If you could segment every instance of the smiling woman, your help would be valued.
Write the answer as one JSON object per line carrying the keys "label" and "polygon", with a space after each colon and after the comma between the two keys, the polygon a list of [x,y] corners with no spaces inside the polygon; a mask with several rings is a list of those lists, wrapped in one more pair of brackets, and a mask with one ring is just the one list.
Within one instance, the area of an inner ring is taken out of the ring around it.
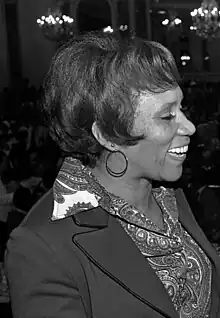
{"label": "smiling woman", "polygon": [[[103,318],[125,318],[144,317],[157,318],[220,317],[220,296],[219,287],[220,263],[219,258],[194,219],[182,191],[165,188],[162,182],[178,180],[182,173],[182,165],[195,127],[184,115],[181,104],[183,96],[179,83],[179,75],[172,54],[159,43],[151,42],[139,38],[119,39],[116,35],[92,32],[76,38],[60,49],[54,58],[44,84],[43,110],[52,136],[67,155],[51,191],[34,207],[25,220],[12,234],[8,243],[5,264],[10,290],[13,314],[17,318],[41,318],[45,317],[80,318],[90,317]],[[153,188],[154,180],[161,185]]]}
{"label": "smiling woman", "polygon": [[[190,136],[195,132],[195,127],[184,115],[181,110],[181,104],[183,96],[182,92],[179,86],[162,93],[142,93],[139,104],[136,110],[136,116],[134,124],[134,131],[142,134],[146,136],[146,138],[138,143],[135,154],[135,147],[132,147],[132,151],[134,155],[134,160],[127,154],[130,164],[133,162],[136,164],[134,168],[136,172],[142,165],[142,176],[146,176],[147,179],[162,181],[176,181],[182,175],[182,164],[185,158],[185,153],[190,140]],[[126,149],[126,153],[130,153],[130,149]]]}

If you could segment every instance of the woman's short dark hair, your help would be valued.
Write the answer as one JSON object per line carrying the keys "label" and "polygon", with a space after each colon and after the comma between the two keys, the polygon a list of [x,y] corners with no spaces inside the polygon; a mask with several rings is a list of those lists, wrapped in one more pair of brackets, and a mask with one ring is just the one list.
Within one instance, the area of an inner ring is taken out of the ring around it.
{"label": "woman's short dark hair", "polygon": [[140,93],[146,91],[157,93],[161,93],[178,86],[180,78],[173,56],[165,47],[158,43],[134,37],[125,39],[120,38],[116,35],[99,32],[91,32],[74,38],[64,46],[60,48],[53,58],[50,68],[43,85],[43,109],[52,136],[66,154],[80,159],[83,164],[94,167],[104,149],[97,141],[92,134],[92,126],[95,121],[103,135],[108,141],[125,146],[134,145],[146,136],[135,136],[131,134],[133,126],[134,116]]}

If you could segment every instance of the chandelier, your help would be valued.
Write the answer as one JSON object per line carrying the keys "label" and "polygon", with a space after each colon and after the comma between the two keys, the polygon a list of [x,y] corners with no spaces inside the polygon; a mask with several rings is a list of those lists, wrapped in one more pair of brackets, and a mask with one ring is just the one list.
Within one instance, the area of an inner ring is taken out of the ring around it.
{"label": "chandelier", "polygon": [[181,24],[182,22],[182,20],[180,18],[176,17],[175,18],[170,20],[167,18],[162,21],[162,25],[164,26],[168,26],[168,28],[172,28],[177,26]]}
{"label": "chandelier", "polygon": [[62,14],[61,10],[58,8],[54,10],[56,11],[51,11],[51,9],[48,10],[48,15],[37,19],[37,23],[38,25],[42,30],[45,37],[51,41],[62,42],[69,39],[73,34],[74,19],[66,15]]}
{"label": "chandelier", "polygon": [[219,37],[220,33],[219,34],[220,28],[220,12],[216,0],[203,0],[200,7],[201,8],[195,9],[191,12],[191,16],[193,21],[193,25],[190,29],[195,31],[197,35],[207,39],[208,38],[212,38]]}
{"label": "chandelier", "polygon": [[164,19],[161,23],[165,28],[166,26],[168,31],[175,30],[175,31],[177,30],[181,31],[182,29],[182,21],[178,16],[175,9],[170,9],[168,12],[168,17]]}

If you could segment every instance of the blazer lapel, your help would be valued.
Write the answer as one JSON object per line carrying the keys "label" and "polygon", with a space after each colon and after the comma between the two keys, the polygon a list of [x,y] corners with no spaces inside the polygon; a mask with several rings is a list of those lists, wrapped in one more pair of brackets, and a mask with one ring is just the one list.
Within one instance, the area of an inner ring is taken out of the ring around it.
{"label": "blazer lapel", "polygon": [[183,226],[199,245],[209,258],[213,265],[213,283],[217,289],[218,293],[216,295],[215,291],[212,298],[212,304],[211,308],[216,312],[216,308],[219,308],[220,280],[220,258],[212,246],[199,226],[198,226],[196,221],[192,214],[191,210],[182,191],[183,190],[178,189],[176,193],[177,203],[179,210],[179,214],[180,220]]}
{"label": "blazer lapel", "polygon": [[[118,221],[113,217],[108,215],[105,211],[98,207],[95,211],[87,211],[79,216],[75,217],[75,222],[82,225],[82,221],[87,224],[91,224],[90,216],[93,214],[92,220],[96,219],[103,220],[95,227],[94,220],[93,223],[94,228],[86,231],[85,228],[81,228],[81,232],[73,236],[73,241],[82,252],[102,271],[141,301],[161,313],[164,317],[171,318],[178,317],[177,313],[174,308],[171,300],[163,285],[148,263],[138,249],[134,243],[121,227]],[[104,226],[106,219],[106,214],[108,219],[106,226]],[[100,218],[96,217],[99,213]]]}
{"label": "blazer lapel", "polygon": [[208,255],[210,259],[213,263],[217,270],[220,268],[220,257],[219,257],[209,241],[208,240],[205,235],[201,228],[199,227],[195,219],[192,214],[191,210],[182,191],[183,190],[177,189],[176,194],[177,204],[179,212],[179,217],[181,222],[183,226],[187,231],[193,238],[207,255]]}

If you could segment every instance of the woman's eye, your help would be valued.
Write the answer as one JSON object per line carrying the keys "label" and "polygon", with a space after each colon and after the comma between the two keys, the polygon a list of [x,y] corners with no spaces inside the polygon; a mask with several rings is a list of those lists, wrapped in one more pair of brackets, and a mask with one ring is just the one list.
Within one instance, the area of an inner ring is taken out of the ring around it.
{"label": "woman's eye", "polygon": [[170,113],[164,116],[162,116],[162,120],[173,120],[171,119],[175,118],[176,115],[174,113]]}

